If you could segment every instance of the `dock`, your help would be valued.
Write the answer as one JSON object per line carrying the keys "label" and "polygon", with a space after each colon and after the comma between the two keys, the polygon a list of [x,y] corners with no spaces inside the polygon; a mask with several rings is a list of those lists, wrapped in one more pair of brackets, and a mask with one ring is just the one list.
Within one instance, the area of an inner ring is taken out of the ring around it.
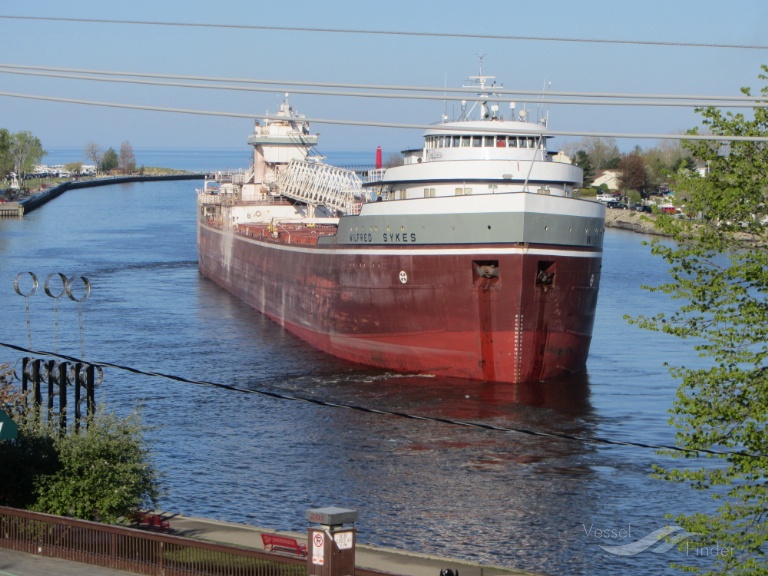
{"label": "dock", "polygon": [[0,218],[22,218],[24,214],[24,209],[20,202],[14,201],[10,202],[5,202],[0,204]]}

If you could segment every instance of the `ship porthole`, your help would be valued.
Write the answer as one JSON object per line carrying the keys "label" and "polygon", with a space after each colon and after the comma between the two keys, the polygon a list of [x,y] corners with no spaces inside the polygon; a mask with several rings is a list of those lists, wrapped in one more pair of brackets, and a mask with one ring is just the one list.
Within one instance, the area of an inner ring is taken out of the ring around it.
{"label": "ship porthole", "polygon": [[256,217],[260,217],[261,216],[261,212],[259,211],[258,210],[255,214]]}
{"label": "ship porthole", "polygon": [[399,279],[402,284],[406,284],[408,280],[408,278],[407,273],[404,271],[400,271],[399,275]]}

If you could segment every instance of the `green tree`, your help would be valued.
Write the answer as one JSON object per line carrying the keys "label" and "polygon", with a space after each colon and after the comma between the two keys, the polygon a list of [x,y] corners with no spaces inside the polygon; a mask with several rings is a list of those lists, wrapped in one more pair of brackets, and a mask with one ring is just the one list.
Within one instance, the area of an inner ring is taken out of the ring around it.
{"label": "green tree", "polygon": [[161,488],[161,478],[151,462],[150,448],[144,439],[145,427],[141,425],[138,411],[122,419],[100,407],[87,426],[75,431],[72,427],[63,435],[57,424],[33,417],[34,413],[25,402],[25,396],[13,388],[5,374],[8,364],[0,366],[0,405],[19,425],[19,435],[15,441],[0,441],[0,460],[2,467],[0,478],[0,505],[4,505],[111,523],[143,507],[155,507]]}
{"label": "green tree", "polygon": [[583,188],[590,188],[594,180],[595,171],[594,167],[588,154],[583,150],[579,150],[576,154],[574,164],[582,169],[583,173]]}
{"label": "green tree", "polygon": [[11,135],[10,139],[9,152],[14,172],[22,182],[26,174],[33,170],[34,166],[39,163],[46,152],[43,148],[39,139],[26,130],[18,133]]}
{"label": "green tree", "polygon": [[40,475],[34,483],[36,498],[32,508],[42,512],[112,523],[140,508],[156,506],[159,495],[159,475],[150,462],[150,451],[143,438],[144,429],[136,412],[123,419],[99,409],[85,430],[55,437],[54,443],[60,467],[52,474]]}
{"label": "green tree", "polygon": [[0,128],[0,179],[5,178],[12,170],[13,165],[10,154],[10,149],[11,135],[8,130]]}
{"label": "green tree", "polygon": [[[674,520],[691,533],[697,546],[726,548],[730,553],[713,558],[713,574],[762,575],[768,573],[768,323],[768,259],[766,221],[768,217],[768,108],[754,108],[752,118],[710,107],[696,110],[710,135],[761,137],[763,141],[689,141],[684,144],[697,160],[707,163],[708,171],[703,177],[689,170],[680,170],[677,185],[688,197],[687,211],[701,216],[695,221],[659,217],[659,227],[676,242],[652,242],[652,251],[670,265],[671,281],[650,290],[667,293],[680,303],[676,312],[635,319],[644,328],[661,331],[683,338],[694,338],[703,366],[699,368],[676,366],[670,372],[681,381],[671,413],[678,446],[688,451],[669,454],[687,460],[682,466],[656,469],[658,477],[709,492],[719,505],[714,513],[683,514]],[[763,65],[760,80],[767,81],[768,68]],[[762,89],[763,98],[768,97],[768,86]],[[749,97],[750,89],[742,88],[741,92]],[[707,456],[707,463],[694,459]]]}
{"label": "green tree", "polygon": [[113,170],[117,169],[119,164],[119,159],[117,153],[111,146],[102,156],[100,161],[99,170],[104,173],[108,173]]}

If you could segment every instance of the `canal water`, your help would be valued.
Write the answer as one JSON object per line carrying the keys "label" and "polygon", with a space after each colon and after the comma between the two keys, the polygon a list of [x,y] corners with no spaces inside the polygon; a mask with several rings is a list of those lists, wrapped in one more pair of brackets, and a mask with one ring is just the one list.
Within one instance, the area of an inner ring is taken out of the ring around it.
{"label": "canal water", "polygon": [[[310,348],[197,274],[195,227],[195,181],[157,183],[134,183],[71,191],[20,220],[0,220],[0,342],[62,353],[195,380],[434,418],[418,420],[234,391],[107,368],[96,398],[122,414],[140,405],[145,423],[151,425],[156,465],[166,474],[163,510],[284,530],[305,531],[305,509],[333,505],[359,510],[359,542],[554,574],[667,574],[672,561],[708,566],[712,559],[657,547],[624,557],[603,549],[636,541],[671,522],[665,515],[706,510],[710,503],[685,488],[650,478],[652,465],[670,462],[650,448],[601,444],[599,438],[648,444],[671,444],[675,435],[666,422],[676,386],[663,365],[698,362],[689,344],[630,326],[623,317],[667,309],[671,303],[639,286],[665,281],[664,264],[650,255],[639,234],[607,230],[598,313],[587,373],[581,377],[527,386],[494,385],[407,376],[345,364]],[[89,278],[93,291],[86,302],[50,298],[42,289],[28,299],[14,292],[14,277],[32,271],[42,280],[53,273]],[[469,421],[496,427],[577,436],[591,441],[464,427],[433,419]],[[0,361],[15,362],[22,354],[0,346]]]}

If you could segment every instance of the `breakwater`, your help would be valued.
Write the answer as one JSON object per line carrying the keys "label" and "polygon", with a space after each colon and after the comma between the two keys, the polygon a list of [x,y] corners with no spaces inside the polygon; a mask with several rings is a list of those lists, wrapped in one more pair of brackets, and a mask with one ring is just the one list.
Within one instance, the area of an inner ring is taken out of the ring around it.
{"label": "breakwater", "polygon": [[20,217],[36,209],[59,196],[68,190],[111,185],[125,183],[182,180],[203,180],[206,174],[196,173],[191,174],[183,174],[154,176],[144,175],[101,178],[89,180],[75,180],[61,184],[43,191],[18,202],[7,204],[9,210]]}

